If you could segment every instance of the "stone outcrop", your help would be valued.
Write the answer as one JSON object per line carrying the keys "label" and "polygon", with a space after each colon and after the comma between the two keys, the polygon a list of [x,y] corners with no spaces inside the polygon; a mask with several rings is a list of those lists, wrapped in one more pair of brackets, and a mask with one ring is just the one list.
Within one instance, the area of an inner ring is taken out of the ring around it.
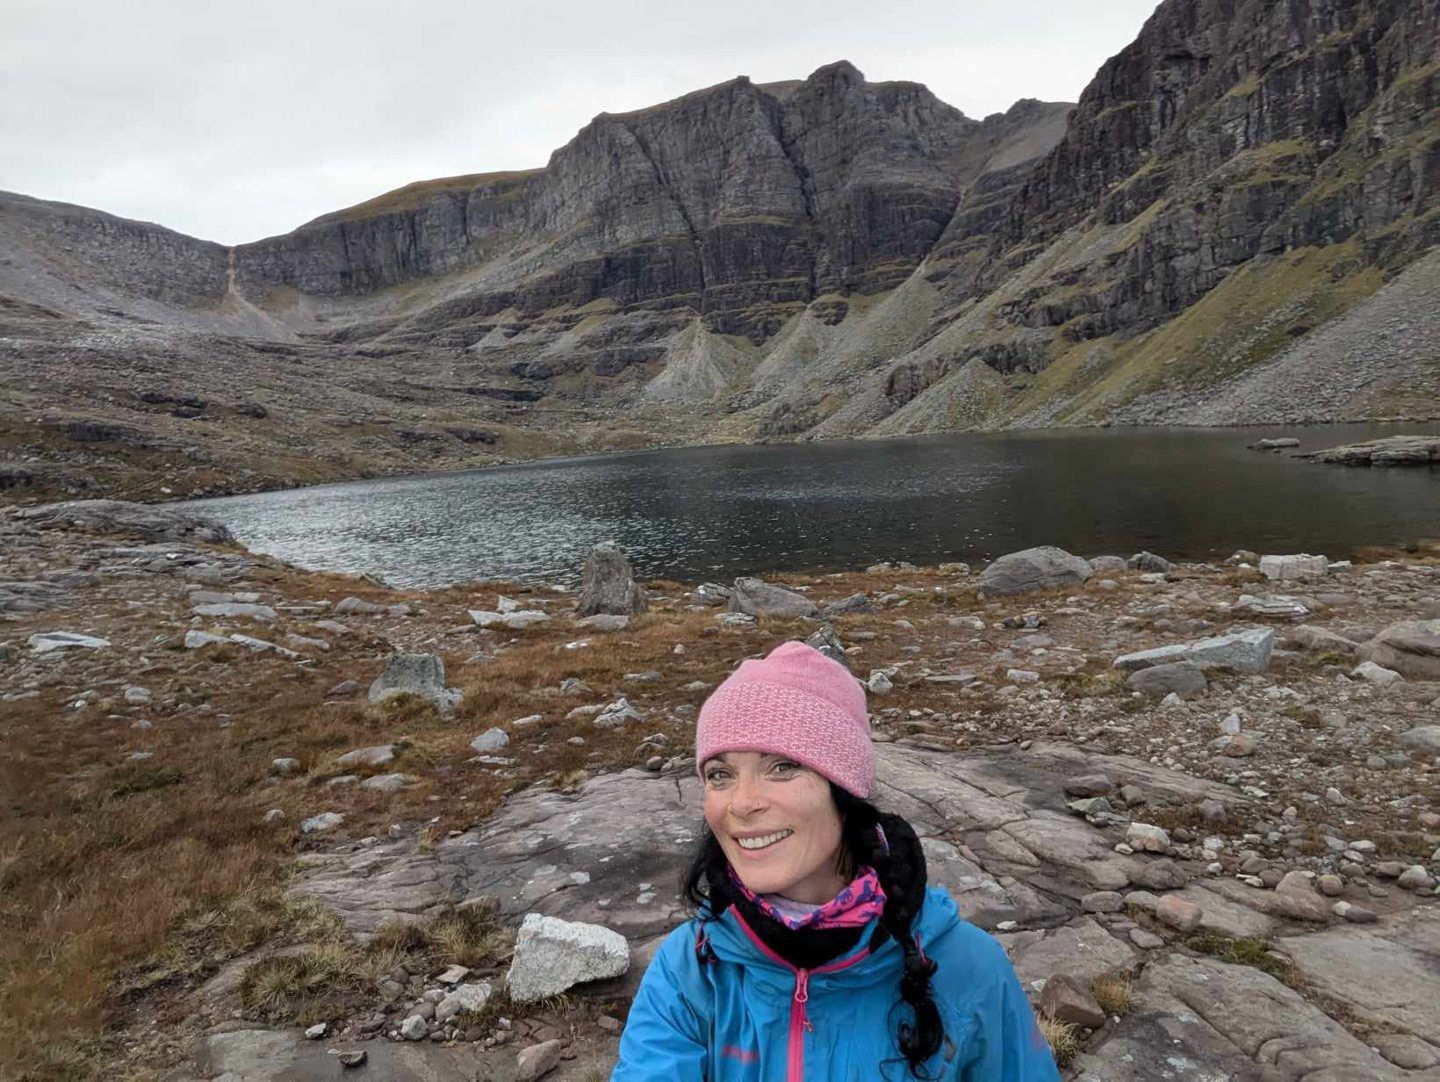
{"label": "stone outcrop", "polygon": [[235,541],[227,527],[217,520],[188,510],[116,500],[83,500],[57,503],[18,509],[15,517],[43,528],[77,528],[112,534],[133,534],[149,542],[186,540],[225,544]]}
{"label": "stone outcrop", "polygon": [[582,587],[576,610],[580,617],[603,615],[629,616],[645,612],[647,608],[645,593],[635,581],[629,561],[614,542],[605,542],[596,546],[587,557],[582,571]]}
{"label": "stone outcrop", "polygon": [[1093,572],[1089,562],[1055,546],[1041,546],[1002,556],[987,567],[978,580],[978,592],[981,597],[1013,595],[1041,589],[1080,584],[1086,581]]}
{"label": "stone outcrop", "polygon": [[446,688],[444,662],[437,654],[395,653],[388,659],[384,670],[370,686],[369,699],[372,703],[380,704],[399,696],[409,695],[430,701],[441,715],[452,713],[463,697],[459,689]]}
{"label": "stone outcrop", "polygon": [[1362,657],[1410,678],[1425,680],[1440,680],[1440,619],[1402,622],[1386,628],[1361,648]]}

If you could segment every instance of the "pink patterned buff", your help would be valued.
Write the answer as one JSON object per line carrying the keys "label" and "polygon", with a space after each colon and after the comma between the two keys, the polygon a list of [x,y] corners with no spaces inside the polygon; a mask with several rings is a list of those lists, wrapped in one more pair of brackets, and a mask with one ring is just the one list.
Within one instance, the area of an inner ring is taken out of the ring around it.
{"label": "pink patterned buff", "polygon": [[777,894],[757,895],[743,884],[732,868],[730,872],[731,880],[742,894],[768,916],[789,929],[863,927],[881,915],[887,897],[873,868],[862,867],[856,878],[829,901],[821,905],[813,906],[787,899]]}

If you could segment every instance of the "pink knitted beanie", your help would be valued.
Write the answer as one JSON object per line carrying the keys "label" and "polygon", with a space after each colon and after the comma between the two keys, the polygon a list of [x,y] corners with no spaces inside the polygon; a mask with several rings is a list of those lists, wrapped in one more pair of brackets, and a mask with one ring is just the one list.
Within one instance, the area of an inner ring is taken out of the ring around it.
{"label": "pink knitted beanie", "polygon": [[746,660],[707,698],[699,713],[696,740],[697,770],[714,756],[727,751],[754,751],[785,755],[825,776],[855,796],[868,799],[873,788],[875,771],[864,690],[845,667],[802,642],[790,641],[776,648],[762,660]]}

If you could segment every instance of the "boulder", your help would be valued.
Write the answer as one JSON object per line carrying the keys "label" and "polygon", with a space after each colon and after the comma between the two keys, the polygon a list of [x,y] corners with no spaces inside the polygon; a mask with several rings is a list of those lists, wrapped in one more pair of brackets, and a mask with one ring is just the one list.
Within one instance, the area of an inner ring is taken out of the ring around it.
{"label": "boulder", "polygon": [[509,736],[503,728],[493,727],[470,741],[470,747],[478,754],[493,754],[502,750],[509,745]]}
{"label": "boulder", "polygon": [[1273,581],[1292,581],[1323,576],[1327,571],[1329,562],[1327,557],[1305,554],[1292,555],[1261,555],[1259,563],[1259,571]]}
{"label": "boulder", "polygon": [[464,1011],[477,1011],[484,1006],[493,992],[492,986],[488,980],[457,985],[444,995],[435,1006],[435,1022],[444,1023]]}
{"label": "boulder", "polygon": [[874,611],[874,605],[865,593],[856,593],[825,605],[821,613],[827,620],[841,615],[869,613]]}
{"label": "boulder", "polygon": [[1111,555],[1103,555],[1089,560],[1092,571],[1100,573],[1118,572],[1127,570],[1127,561],[1122,557]]}
{"label": "boulder", "polygon": [[1181,890],[1187,883],[1186,874],[1178,864],[1168,858],[1147,862],[1132,873],[1131,878],[1133,885],[1152,891]]}
{"label": "boulder", "polygon": [[1361,650],[1361,645],[1337,633],[1324,628],[1305,625],[1286,633],[1286,640],[1301,649],[1336,653],[1352,657],[1358,656]]}
{"label": "boulder", "polygon": [[320,833],[334,829],[344,823],[344,817],[341,813],[325,812],[302,820],[300,824],[300,829],[303,834]]}
{"label": "boulder", "polygon": [[390,773],[371,777],[360,782],[360,788],[385,793],[393,793],[398,791],[415,780],[411,776],[401,773]]}
{"label": "boulder", "polygon": [[1147,551],[1143,551],[1133,555],[1126,563],[1127,569],[1146,573],[1168,573],[1172,567],[1171,563],[1165,559]]}
{"label": "boulder", "polygon": [[1158,826],[1133,821],[1127,829],[1126,841],[1135,851],[1162,853],[1169,848],[1171,841],[1167,831]]}
{"label": "boulder", "polygon": [[1382,666],[1372,661],[1367,660],[1363,662],[1352,671],[1351,676],[1362,680],[1378,687],[1387,687],[1397,683],[1404,682],[1404,678],[1399,672]]}
{"label": "boulder", "polygon": [[832,625],[826,623],[804,641],[810,646],[827,657],[850,669],[849,659],[841,642]]}
{"label": "boulder", "polygon": [[712,607],[723,605],[727,603],[732,593],[731,587],[719,584],[706,582],[699,585],[690,595],[691,600],[697,604]]}
{"label": "boulder", "polygon": [[444,686],[445,676],[443,660],[435,654],[396,653],[388,657],[384,672],[372,683],[369,692],[370,703],[379,704],[401,695],[413,695],[430,701],[441,715],[451,714],[464,696],[458,689],[448,689]]}
{"label": "boulder", "polygon": [[582,587],[576,611],[580,617],[599,614],[634,615],[645,612],[648,606],[644,590],[635,582],[630,563],[618,546],[612,540],[596,545],[586,559],[582,572]]}
{"label": "boulder", "polygon": [[515,1002],[525,1003],[561,993],[579,983],[616,977],[625,973],[629,965],[629,947],[624,936],[605,927],[529,913],[520,926],[507,981],[510,996]]}
{"label": "boulder", "polygon": [[1062,549],[1052,546],[1040,546],[1004,555],[988,566],[980,576],[977,588],[980,597],[1008,596],[1036,590],[1084,583],[1093,573],[1089,562]]}
{"label": "boulder", "polygon": [[1221,668],[1243,673],[1259,673],[1267,668],[1276,635],[1271,629],[1257,629],[1248,631],[1203,639],[1190,643],[1177,644],[1123,655],[1115,660],[1114,667],[1129,672],[1172,663],[1188,661],[1202,668]]}
{"label": "boulder", "polygon": [[536,1082],[561,1064],[564,1045],[560,1039],[552,1039],[527,1047],[519,1052],[516,1062],[516,1082]]}
{"label": "boulder", "polygon": [[780,587],[768,584],[757,578],[742,577],[736,579],[727,611],[755,617],[766,615],[786,617],[814,618],[818,611],[816,604],[804,595]]}
{"label": "boulder", "polygon": [[336,759],[336,764],[342,768],[363,767],[377,767],[387,765],[395,760],[395,746],[390,744],[355,749],[343,754]]}
{"label": "boulder", "polygon": [[363,614],[370,615],[387,611],[387,606],[374,603],[352,596],[347,596],[335,605],[332,611],[337,615]]}
{"label": "boulder", "polygon": [[1088,988],[1079,981],[1064,974],[1056,974],[1047,979],[1039,1001],[1040,1010],[1059,1021],[1094,1029],[1104,1025],[1107,1017]]}
{"label": "boulder", "polygon": [[1316,891],[1306,873],[1297,870],[1286,873],[1274,889],[1274,910],[1293,919],[1322,923],[1327,922],[1331,909],[1323,896]]}
{"label": "boulder", "polygon": [[643,714],[636,710],[624,696],[605,706],[596,714],[592,723],[596,728],[619,728],[633,721],[637,722],[643,720]]}
{"label": "boulder", "polygon": [[1206,689],[1208,682],[1202,669],[1192,661],[1179,661],[1136,670],[1126,679],[1126,686],[1145,695],[1157,698],[1173,693],[1183,696],[1199,693]]}
{"label": "boulder", "polygon": [[1400,622],[1387,627],[1362,647],[1361,656],[1410,679],[1440,681],[1440,619]]}
{"label": "boulder", "polygon": [[1156,905],[1155,916],[1162,923],[1181,932],[1187,933],[1193,931],[1200,925],[1203,915],[1202,907],[1173,894],[1167,894],[1160,898]]}
{"label": "boulder", "polygon": [[1440,725],[1427,725],[1412,729],[1401,735],[1398,742],[1401,748],[1410,753],[1425,756],[1440,757]]}

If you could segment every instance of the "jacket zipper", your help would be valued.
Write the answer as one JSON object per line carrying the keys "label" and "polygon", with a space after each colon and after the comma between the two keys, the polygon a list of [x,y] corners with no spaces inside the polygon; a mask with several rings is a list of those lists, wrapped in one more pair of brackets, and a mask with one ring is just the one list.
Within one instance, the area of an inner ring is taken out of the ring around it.
{"label": "jacket zipper", "polygon": [[824,974],[843,970],[865,959],[869,954],[868,946],[846,960],[808,970],[795,967],[767,946],[750,927],[740,912],[732,910],[741,928],[752,942],[766,957],[794,973],[795,985],[791,1001],[787,1054],[787,1082],[804,1082],[804,1032],[813,1030],[807,1011],[809,980],[813,974]]}

